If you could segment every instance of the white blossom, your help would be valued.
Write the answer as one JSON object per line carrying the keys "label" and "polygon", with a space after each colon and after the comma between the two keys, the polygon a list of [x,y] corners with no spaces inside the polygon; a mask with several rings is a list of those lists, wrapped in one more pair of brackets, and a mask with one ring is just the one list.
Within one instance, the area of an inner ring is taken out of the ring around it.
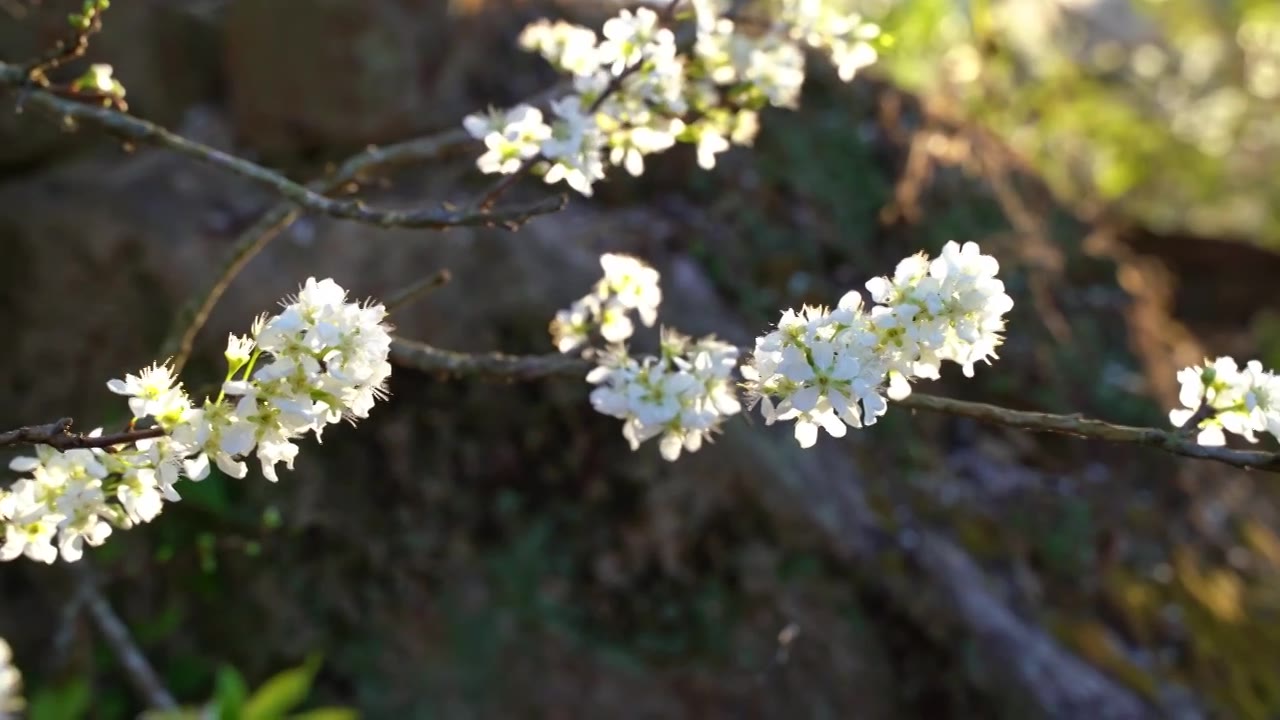
{"label": "white blossom", "polygon": [[584,196],[591,196],[595,183],[605,177],[605,161],[637,177],[645,171],[645,156],[667,150],[680,141],[694,146],[700,168],[713,169],[718,156],[734,145],[751,145],[758,131],[758,111],[766,105],[795,109],[806,72],[804,47],[814,48],[828,55],[845,82],[878,58],[873,43],[880,29],[856,16],[835,11],[826,0],[781,0],[773,22],[740,30],[728,15],[731,4],[723,0],[693,0],[695,34],[688,46],[678,46],[668,18],[651,8],[623,9],[604,23],[599,39],[593,30],[561,21],[539,20],[525,27],[519,38],[520,47],[539,54],[573,79],[573,92],[551,102],[552,118],[544,120],[540,112],[530,106],[467,116],[462,124],[473,137],[483,140],[487,151],[476,160],[481,172],[510,174],[523,169],[532,158],[544,161],[534,166],[548,184],[563,182]]}
{"label": "white blossom", "polygon": [[526,50],[536,51],[557,68],[576,76],[591,75],[599,69],[601,62],[595,33],[589,29],[561,21],[552,22],[543,18],[525,27],[518,40],[519,46]]}
{"label": "white blossom", "polygon": [[640,62],[648,55],[652,56],[663,52],[653,48],[668,48],[674,56],[674,34],[668,29],[660,27],[658,14],[651,9],[642,7],[633,12],[626,9],[621,10],[619,15],[605,22],[602,30],[605,40],[598,45],[599,59],[602,66],[608,66],[613,75],[618,76],[627,68]]}
{"label": "white blossom", "polygon": [[224,356],[228,364],[229,371],[233,373],[249,362],[256,347],[256,343],[251,337],[230,334]]}
{"label": "white blossom", "polygon": [[848,292],[835,308],[809,307],[784,312],[775,330],[757,339],[751,359],[742,369],[749,397],[759,404],[767,424],[794,419],[796,440],[805,448],[814,445],[821,429],[836,437],[845,436],[848,427],[870,426],[887,410],[888,400],[900,400],[910,394],[911,379],[936,379],[943,360],[955,361],[971,377],[974,363],[995,357],[995,349],[1002,341],[1004,316],[1013,305],[1001,281],[995,278],[999,264],[975,245],[950,242],[935,261],[919,254],[900,261],[892,278],[878,277],[865,284],[875,306],[865,307],[858,292]]}
{"label": "white blossom", "polygon": [[391,338],[383,305],[348,301],[346,291],[334,281],[309,279],[276,315],[255,320],[249,336],[230,336],[225,352],[229,372],[218,397],[195,407],[168,365],[158,364],[106,384],[112,392],[126,396],[135,419],[151,417],[165,434],[106,449],[76,449],[63,452],[37,445],[35,455],[15,458],[10,469],[28,474],[0,493],[0,518],[5,524],[0,559],[11,560],[23,556],[45,563],[80,560],[86,546],[100,546],[116,528],[151,521],[162,512],[164,504],[182,499],[175,486],[183,479],[199,481],[207,477],[213,465],[234,478],[247,476],[246,456],[255,455],[267,480],[278,481],[277,466],[293,469],[300,438],[336,422],[367,417],[373,404],[386,395]]}
{"label": "white blossom", "polygon": [[624,254],[608,253],[601,256],[600,262],[604,275],[586,296],[575,301],[570,307],[558,312],[550,326],[552,341],[560,352],[570,352],[587,343],[593,333],[598,333],[610,344],[624,343],[636,330],[630,314],[635,313],[645,327],[651,327],[656,323],[658,308],[662,299],[658,272],[640,259]]}
{"label": "white blossom", "polygon": [[108,384],[108,389],[117,394],[129,396],[128,404],[135,418],[145,418],[149,416],[160,418],[183,412],[187,404],[187,398],[180,384],[176,384],[171,369],[167,365],[155,364],[140,371],[138,375],[127,374],[124,380],[113,379]]}
{"label": "white blossom", "polygon": [[593,294],[575,301],[569,308],[558,311],[550,326],[553,343],[559,352],[568,353],[580,347],[588,342],[592,331],[602,314],[601,302]]}
{"label": "white blossom", "polygon": [[1225,445],[1227,432],[1241,436],[1250,442],[1257,442],[1256,433],[1269,433],[1280,439],[1280,379],[1254,359],[1241,369],[1232,357],[1220,357],[1210,363],[1207,359],[1204,365],[1185,368],[1176,375],[1180,385],[1179,400],[1184,407],[1171,410],[1168,417],[1174,426],[1182,428],[1193,418],[1197,418],[1197,425],[1187,430],[1197,430],[1196,439],[1199,444],[1211,446]]}
{"label": "white blossom", "polygon": [[485,173],[511,174],[517,172],[526,161],[538,155],[542,148],[542,144],[552,136],[552,128],[544,122],[541,111],[529,105],[520,105],[504,113],[492,112],[486,115],[474,114],[464,119],[464,127],[472,136],[483,141],[487,150],[477,161],[478,168]]}
{"label": "white blossom", "polygon": [[0,639],[0,720],[7,720],[18,716],[26,706],[22,691],[22,678],[21,673],[14,663],[12,651],[7,641]]}
{"label": "white blossom", "polygon": [[737,348],[709,336],[695,342],[673,331],[663,330],[663,356],[638,360],[624,354],[610,356],[588,374],[587,381],[598,386],[591,392],[591,402],[596,411],[624,420],[623,435],[633,451],[650,438],[659,438],[659,450],[664,460],[675,461],[684,452],[695,452],[718,431],[724,419],[739,412],[740,406],[732,389],[731,372],[737,361]]}
{"label": "white blossom", "polygon": [[873,320],[891,356],[891,369],[908,377],[936,378],[942,360],[951,360],[961,365],[967,377],[972,377],[975,363],[996,357],[995,350],[1003,342],[1004,316],[1014,305],[997,275],[1000,266],[993,257],[982,254],[977,244],[948,242],[939,257],[931,261],[922,254],[907,258],[899,264],[892,279],[884,277],[874,278],[865,285],[874,300],[881,306],[872,310]]}
{"label": "white blossom", "polygon": [[543,177],[546,183],[553,184],[562,180],[572,188],[585,196],[592,196],[594,183],[604,177],[604,167],[601,153],[604,142],[604,137],[593,116],[587,112],[580,97],[571,95],[551,102],[552,108],[557,118],[552,127],[550,137],[541,145],[541,153],[548,159],[550,166]]}

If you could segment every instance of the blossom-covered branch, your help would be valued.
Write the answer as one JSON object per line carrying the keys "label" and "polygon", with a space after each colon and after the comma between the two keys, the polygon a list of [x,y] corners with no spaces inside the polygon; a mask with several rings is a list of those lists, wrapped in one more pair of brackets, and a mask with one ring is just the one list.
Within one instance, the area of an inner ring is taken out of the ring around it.
{"label": "blossom-covered branch", "polygon": [[126,397],[134,419],[150,418],[161,432],[106,451],[97,447],[62,450],[38,444],[35,456],[15,457],[9,468],[26,475],[0,494],[0,518],[5,522],[0,561],[22,556],[48,563],[81,559],[84,545],[99,546],[114,530],[152,521],[166,503],[182,499],[175,486],[184,478],[198,482],[209,475],[212,464],[234,479],[247,476],[246,456],[255,454],[266,479],[276,481],[278,463],[291,469],[299,449],[295,441],[313,432],[318,438],[327,425],[367,417],[375,402],[386,395],[390,338],[385,309],[381,304],[348,302],[346,291],[332,281],[310,279],[277,315],[258,317],[247,336],[229,336],[226,352],[227,372],[216,398],[195,402],[167,364],[157,364],[106,384],[111,392]]}
{"label": "blossom-covered branch", "polygon": [[[940,413],[1033,432],[1067,435],[1088,440],[1143,446],[1190,458],[1219,462],[1240,468],[1280,473],[1280,452],[1255,451],[1200,445],[1170,430],[1119,425],[1074,414],[1058,414],[1016,410],[988,404],[954,399],[915,392],[895,403],[907,409]],[[593,368],[591,361],[557,354],[531,355],[512,355],[500,353],[464,353],[446,350],[423,343],[398,337],[393,339],[390,357],[394,365],[423,373],[458,378],[531,381],[556,377],[582,376]]]}
{"label": "blossom-covered branch", "polygon": [[[943,361],[955,362],[971,377],[976,363],[994,359],[1011,301],[997,277],[998,264],[974,245],[949,243],[937,259],[916,255],[901,261],[893,277],[874,278],[866,284],[875,306],[866,308],[857,292],[848,293],[835,309],[812,307],[784,313],[776,329],[758,339],[754,348],[737,348],[710,337],[695,341],[664,327],[660,356],[633,358],[625,345],[638,329],[633,316],[645,327],[655,326],[662,297],[658,272],[636,258],[608,253],[600,258],[603,276],[587,294],[556,314],[550,325],[551,341],[561,355],[462,354],[395,337],[389,355],[394,364],[432,374],[518,380],[577,375],[597,385],[590,399],[598,411],[624,420],[624,434],[634,449],[649,438],[661,436],[663,456],[674,460],[684,451],[694,452],[728,418],[741,410],[728,379],[740,355],[750,358],[741,369],[749,402],[759,403],[768,422],[796,419],[796,436],[802,446],[812,446],[820,428],[835,436],[875,422],[894,403],[915,410],[939,412],[1020,429],[1150,447],[1186,457],[1216,461],[1241,468],[1280,472],[1280,453],[1220,448],[1223,427],[1256,441],[1255,432],[1280,429],[1280,380],[1253,362],[1241,373],[1229,359],[1220,359],[1210,370],[1194,368],[1183,371],[1185,403],[1206,408],[1192,418],[1204,428],[1196,441],[1185,430],[1130,427],[1082,417],[1017,410],[915,393],[910,382],[938,378]],[[1171,412],[1174,425],[1181,425],[1193,410]]]}
{"label": "blossom-covered branch", "polygon": [[822,4],[795,0],[766,2],[769,22],[738,23],[725,0],[691,0],[692,31],[687,42],[672,29],[680,0],[673,1],[662,14],[649,8],[625,9],[602,25],[601,39],[591,29],[560,21],[541,20],[526,27],[519,39],[523,48],[536,52],[573,79],[573,91],[552,102],[550,117],[529,104],[467,116],[463,126],[487,147],[476,163],[481,172],[508,175],[485,197],[495,197],[512,184],[512,176],[532,171],[551,185],[562,181],[586,197],[605,175],[606,162],[638,177],[644,170],[644,157],[683,143],[695,145],[700,167],[711,169],[718,155],[733,145],[751,145],[759,129],[758,112],[766,106],[796,108],[805,75],[804,48],[814,48],[829,56],[845,82],[878,58],[872,42],[881,31],[855,14],[842,14]]}

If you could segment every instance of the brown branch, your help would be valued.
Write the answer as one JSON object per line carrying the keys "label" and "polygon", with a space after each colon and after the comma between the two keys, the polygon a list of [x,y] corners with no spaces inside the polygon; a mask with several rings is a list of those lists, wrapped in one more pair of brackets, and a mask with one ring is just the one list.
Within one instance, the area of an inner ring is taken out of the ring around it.
{"label": "brown branch", "polygon": [[106,4],[96,2],[86,8],[87,12],[82,15],[80,24],[75,28],[69,39],[60,40],[47,52],[39,58],[28,63],[22,68],[25,78],[42,87],[50,86],[47,73],[82,57],[87,50],[91,37],[102,30],[102,14],[108,9]]}
{"label": "brown branch", "polygon": [[[211,312],[233,281],[248,263],[297,219],[300,213],[298,205],[291,202],[284,202],[271,209],[238,237],[225,264],[206,289],[191,298],[178,314],[162,349],[162,355],[173,356],[174,374],[180,373],[191,353],[196,336],[206,323]],[[313,181],[309,186],[311,192],[321,193],[335,192],[376,168],[423,162],[434,159],[454,148],[473,142],[464,130],[458,129],[382,147],[372,147],[348,159],[331,175]],[[512,229],[531,217],[561,209],[567,199],[561,195],[518,209],[468,214],[454,213],[459,218],[472,218],[477,222],[457,224],[493,224]]]}
{"label": "brown branch", "polygon": [[51,85],[42,87],[42,91],[71,101],[96,105],[113,108],[121,112],[127,112],[127,103],[119,95],[95,89],[87,89],[76,87],[72,85],[60,86]]}
{"label": "brown branch", "polygon": [[474,207],[479,211],[484,211],[493,206],[500,197],[513,186],[539,162],[545,159],[540,153],[522,162],[524,163],[512,173],[504,176],[495,181],[485,193],[475,202]]}
{"label": "brown branch", "polygon": [[[162,348],[162,355],[172,357],[174,375],[180,374],[191,354],[196,336],[206,323],[214,307],[244,267],[297,219],[300,213],[298,206],[290,202],[283,202],[274,207],[238,237],[226,262],[207,288],[191,298],[178,314]],[[331,175],[313,181],[309,187],[320,194],[334,192],[348,185],[374,169],[425,162],[438,158],[450,150],[475,142],[465,130],[459,128],[381,147],[371,147],[347,160]],[[552,98],[567,91],[571,86],[561,82],[529,100],[530,104],[544,105]],[[513,230],[520,224],[513,221],[503,226]],[[561,194],[558,201],[562,204],[568,200]]]}
{"label": "brown branch", "polygon": [[46,445],[61,451],[76,449],[109,448],[114,446],[163,436],[165,432],[162,428],[157,427],[96,436],[69,432],[73,422],[70,418],[64,418],[43,425],[25,426],[0,433],[0,446],[27,445]]}
{"label": "brown branch", "polygon": [[404,307],[420,299],[425,295],[451,282],[453,276],[446,268],[435,273],[398,291],[384,302],[384,306],[388,315],[392,315]]}
{"label": "brown branch", "polygon": [[127,141],[148,142],[192,157],[258,183],[304,209],[339,219],[351,220],[383,228],[445,229],[462,226],[517,226],[533,217],[558,211],[565,202],[563,198],[546,198],[533,203],[497,209],[416,209],[394,210],[372,208],[362,201],[333,199],[260,165],[184,137],[158,125],[112,109],[82,104],[30,84],[21,67],[0,62],[0,85],[7,85],[24,93],[24,101],[57,117],[88,121]]}
{"label": "brown branch", "polygon": [[74,571],[79,585],[78,591],[97,627],[119,661],[130,681],[148,705],[154,709],[169,710],[176,709],[178,705],[130,633],[128,628],[98,588],[96,582],[87,567],[76,567]]}
{"label": "brown branch", "polygon": [[925,410],[966,417],[984,422],[1037,432],[1061,434],[1114,443],[1139,445],[1190,458],[1210,460],[1245,469],[1280,472],[1280,453],[1265,451],[1238,450],[1224,447],[1204,446],[1182,436],[1176,431],[1119,425],[1075,415],[1064,415],[1014,410],[986,404],[962,401],[923,394],[914,393],[897,404],[916,409]]}
{"label": "brown branch", "polygon": [[[1091,440],[1148,447],[1186,457],[1217,462],[1240,468],[1280,473],[1280,453],[1204,446],[1179,435],[1177,431],[1119,425],[1080,416],[1015,410],[987,404],[951,399],[920,393],[913,393],[906,398],[893,404],[911,409],[942,413],[1033,432],[1068,435]],[[442,350],[422,343],[396,338],[391,348],[391,362],[402,367],[428,373],[455,377],[466,376],[515,380],[532,380],[557,376],[584,376],[592,366],[585,360],[571,356],[552,354],[528,356],[515,356],[498,353],[467,354]]]}
{"label": "brown branch", "polygon": [[556,354],[517,356],[495,352],[474,354],[444,350],[419,342],[395,338],[391,348],[391,362],[399,366],[435,375],[513,380],[534,380],[560,376],[584,376],[592,367],[587,361],[573,356]]}
{"label": "brown branch", "polygon": [[1176,432],[1176,436],[1186,439],[1192,438],[1198,434],[1202,422],[1215,416],[1217,411],[1210,405],[1207,397],[1208,389],[1206,388],[1204,395],[1198,408],[1181,426]]}

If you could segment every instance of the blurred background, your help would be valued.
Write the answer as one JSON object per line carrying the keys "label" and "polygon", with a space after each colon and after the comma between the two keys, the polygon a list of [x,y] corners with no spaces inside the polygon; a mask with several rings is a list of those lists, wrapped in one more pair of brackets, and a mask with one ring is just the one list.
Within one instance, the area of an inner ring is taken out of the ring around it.
{"label": "blurred background", "polygon": [[[1280,717],[1280,477],[893,408],[878,425],[800,453],[786,428],[739,420],[712,447],[668,465],[651,444],[630,453],[616,421],[590,410],[587,384],[572,378],[513,384],[395,372],[391,399],[359,426],[326,433],[277,484],[216,476],[193,486],[152,525],[119,534],[88,557],[112,602],[181,702],[213,697],[220,668],[233,667],[251,687],[316,653],[324,659],[309,702],[357,707],[366,718],[657,718]],[[1016,305],[999,363],[962,382],[952,373],[923,392],[1160,427],[1177,398],[1176,370],[1223,353],[1280,368],[1280,5],[1271,0],[870,0],[857,6],[889,35],[880,62],[846,86],[815,56],[799,112],[768,111],[758,141],[702,173],[686,148],[655,157],[639,180],[614,172],[596,195],[520,230],[389,231],[305,216],[240,275],[201,336],[186,385],[218,382],[223,339],[311,275],[334,278],[358,296],[384,296],[444,268],[454,281],[395,317],[402,336],[462,351],[549,352],[548,319],[596,281],[601,251],[634,252],[663,271],[665,323],[747,344],[789,306],[833,301],[911,253],[971,239],[996,256]],[[455,128],[469,111],[518,101],[553,84],[555,73],[513,42],[525,23],[550,15],[598,27],[616,5],[548,0],[116,0],[85,60],[112,63],[134,113],[305,180],[362,147]],[[0,306],[8,342],[0,358],[0,426],[76,417],[80,427],[120,426],[126,410],[104,383],[152,362],[180,307],[275,198],[192,160],[12,111],[17,99],[5,96],[0,122]],[[132,718],[142,709],[121,666],[75,603],[67,570],[20,561],[0,566],[0,626],[45,717]],[[389,204],[462,200],[486,184],[468,147],[392,175],[369,196]],[[61,37],[78,0],[0,0],[0,56],[11,62],[35,55]],[[528,180],[512,196],[547,193]]]}

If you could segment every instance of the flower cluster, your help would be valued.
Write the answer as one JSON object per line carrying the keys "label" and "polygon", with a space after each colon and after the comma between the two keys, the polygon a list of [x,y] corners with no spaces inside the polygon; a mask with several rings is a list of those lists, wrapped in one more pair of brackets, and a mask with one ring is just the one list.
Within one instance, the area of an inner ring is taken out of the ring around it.
{"label": "flower cluster", "polygon": [[727,16],[727,4],[716,0],[693,0],[694,41],[678,45],[673,30],[664,26],[668,18],[649,8],[625,9],[604,24],[599,38],[593,30],[561,21],[540,20],[526,27],[519,39],[523,49],[538,52],[560,70],[572,76],[575,91],[551,103],[551,117],[529,105],[467,116],[464,128],[487,148],[476,164],[483,173],[511,174],[530,164],[549,184],[563,181],[581,194],[591,196],[594,183],[604,177],[606,164],[623,167],[634,176],[644,172],[644,157],[683,142],[696,145],[699,164],[707,170],[715,166],[716,156],[735,144],[752,144],[758,129],[757,111],[768,105],[795,108],[805,75],[803,45],[828,53],[845,81],[878,57],[870,42],[880,30],[857,16],[835,12],[820,0],[782,0],[766,22],[737,21]]}
{"label": "flower cluster", "polygon": [[741,407],[733,388],[732,374],[738,359],[738,348],[709,336],[696,341],[669,330],[663,330],[662,355],[638,360],[624,353],[610,356],[587,375],[588,382],[597,385],[590,395],[592,406],[599,412],[624,420],[623,434],[634,451],[646,440],[660,436],[659,446],[662,457],[669,461],[678,460],[683,450],[697,452],[706,438],[718,431],[724,419],[739,412]]}
{"label": "flower cluster", "polygon": [[846,82],[851,81],[859,70],[876,62],[878,54],[872,42],[882,34],[878,25],[863,21],[860,16],[844,13],[819,0],[781,0],[778,4],[779,32],[785,33],[791,39],[805,43],[810,47],[828,54],[840,78]]}
{"label": "flower cluster", "polygon": [[724,419],[741,411],[732,376],[738,360],[738,348],[709,336],[695,340],[665,327],[661,332],[661,356],[633,358],[623,344],[635,331],[630,315],[634,311],[646,327],[654,325],[662,298],[657,271],[635,257],[608,253],[600,258],[604,274],[590,293],[557,314],[550,327],[553,342],[561,352],[568,353],[583,347],[597,334],[609,344],[603,353],[586,346],[582,355],[596,357],[599,363],[586,377],[595,387],[590,398],[596,411],[624,420],[623,434],[634,450],[647,440],[661,436],[659,447],[663,457],[674,462],[683,451],[696,452],[705,440],[719,430]]}
{"label": "flower cluster", "polygon": [[911,379],[936,379],[944,359],[958,363],[970,377],[975,363],[994,358],[1004,326],[1004,316],[1014,304],[997,277],[998,261],[981,253],[977,244],[949,242],[938,257],[931,260],[922,254],[902,260],[892,278],[878,277],[865,284],[875,305],[867,309],[859,292],[849,291],[834,308],[810,307],[784,313],[775,330],[757,339],[752,359],[741,369],[749,395],[758,402],[768,425],[780,420],[796,420],[795,437],[803,448],[815,445],[820,427],[833,437],[843,437],[848,428],[874,424],[887,408],[887,399],[901,399],[911,393]]}
{"label": "flower cluster", "polygon": [[249,336],[230,336],[225,355],[229,367],[218,397],[196,405],[167,365],[155,365],[107,384],[110,391],[126,397],[135,422],[149,420],[166,434],[107,449],[79,449],[61,452],[45,446],[37,447],[35,456],[14,458],[10,469],[29,474],[0,495],[0,516],[6,524],[0,559],[10,560],[22,555],[47,563],[79,560],[84,545],[97,546],[106,540],[114,528],[152,521],[162,510],[164,502],[181,499],[174,486],[183,476],[197,482],[208,476],[212,462],[231,477],[243,478],[249,470],[243,458],[255,453],[265,477],[275,482],[279,462],[291,469],[298,451],[296,441],[333,423],[367,417],[375,401],[385,396],[391,338],[381,304],[347,302],[347,292],[332,281],[310,279],[278,315],[258,317]]}
{"label": "flower cluster", "polygon": [[633,335],[635,329],[630,313],[635,312],[646,327],[652,327],[656,321],[658,308],[662,299],[658,272],[635,257],[618,254],[604,254],[600,260],[604,275],[587,295],[574,302],[569,308],[559,311],[549,327],[554,343],[560,352],[570,352],[588,342],[597,331],[607,343],[623,343]]}
{"label": "flower cluster", "polygon": [[1183,429],[1193,418],[1197,423],[1186,430],[1198,429],[1197,442],[1202,445],[1221,446],[1226,442],[1224,431],[1244,436],[1249,442],[1257,442],[1256,432],[1268,432],[1280,439],[1280,378],[1264,368],[1259,361],[1249,361],[1243,369],[1231,357],[1221,357],[1202,366],[1188,367],[1178,373],[1177,378],[1181,386],[1178,399],[1185,407],[1172,410],[1168,415],[1172,424]]}
{"label": "flower cluster", "polygon": [[0,720],[15,717],[24,709],[26,704],[22,694],[22,677],[20,671],[13,663],[12,651],[7,641],[0,639]]}

